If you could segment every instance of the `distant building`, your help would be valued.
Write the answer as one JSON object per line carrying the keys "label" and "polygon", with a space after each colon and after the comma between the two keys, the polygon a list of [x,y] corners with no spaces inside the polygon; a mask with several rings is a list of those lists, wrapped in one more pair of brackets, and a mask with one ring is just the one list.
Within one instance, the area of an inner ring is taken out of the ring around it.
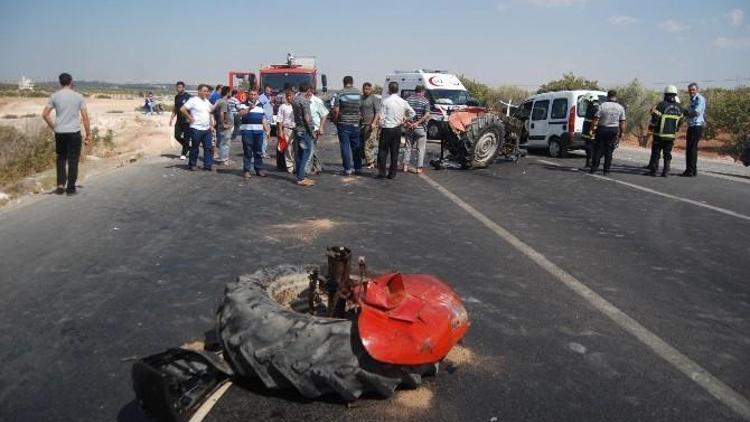
{"label": "distant building", "polygon": [[33,81],[29,79],[24,76],[23,75],[21,79],[18,83],[18,89],[21,90],[32,90],[34,89],[34,85]]}

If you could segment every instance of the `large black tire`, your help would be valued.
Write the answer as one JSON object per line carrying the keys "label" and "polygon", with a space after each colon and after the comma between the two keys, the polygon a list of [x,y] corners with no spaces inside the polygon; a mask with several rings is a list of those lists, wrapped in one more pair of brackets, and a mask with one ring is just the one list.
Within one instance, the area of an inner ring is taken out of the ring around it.
{"label": "large black tire", "polygon": [[330,393],[337,394],[346,401],[353,401],[366,392],[373,392],[385,397],[390,397],[398,386],[417,387],[423,375],[435,375],[438,365],[404,366],[381,363],[371,358],[362,345],[355,322],[345,319],[324,318],[298,312],[280,304],[274,297],[291,280],[305,280],[306,268],[297,266],[282,266],[239,277],[237,281],[227,285],[224,303],[219,308],[217,318],[218,331],[228,361],[237,375],[260,378],[268,389],[296,388],[306,398],[313,398]]}
{"label": "large black tire", "polygon": [[470,168],[485,168],[494,162],[498,149],[502,147],[505,141],[505,129],[503,121],[497,116],[492,114],[487,114],[474,120],[462,138],[465,146],[466,156],[464,163],[465,167]]}

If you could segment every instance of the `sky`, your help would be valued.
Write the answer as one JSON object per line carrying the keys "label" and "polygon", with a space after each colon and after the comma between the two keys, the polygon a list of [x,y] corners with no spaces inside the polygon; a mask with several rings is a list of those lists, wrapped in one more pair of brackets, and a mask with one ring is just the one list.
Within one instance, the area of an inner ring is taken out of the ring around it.
{"label": "sky", "polygon": [[382,85],[386,72],[421,68],[444,69],[494,85],[516,85],[530,89],[571,71],[610,87],[636,78],[655,88],[670,82],[680,84],[695,80],[706,86],[750,85],[750,1],[601,0],[395,1],[312,1],[112,0],[24,1],[0,0],[0,80],[16,81],[23,75],[37,81],[55,80],[59,72],[68,71],[75,79],[117,82],[225,82],[230,69],[256,71],[263,64],[283,62],[290,51],[299,56],[316,56],[320,73],[327,73],[330,87],[339,88],[343,75],[353,75],[356,85],[367,80]]}

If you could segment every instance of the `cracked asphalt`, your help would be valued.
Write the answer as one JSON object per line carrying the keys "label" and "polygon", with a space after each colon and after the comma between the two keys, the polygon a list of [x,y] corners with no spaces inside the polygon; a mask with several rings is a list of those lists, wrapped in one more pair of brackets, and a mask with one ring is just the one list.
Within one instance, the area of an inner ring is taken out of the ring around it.
{"label": "cracked asphalt", "polygon": [[[50,196],[0,212],[0,421],[148,421],[135,404],[130,381],[131,360],[200,338],[211,326],[226,283],[244,273],[285,263],[323,263],[326,245],[343,244],[366,258],[372,271],[430,272],[451,284],[465,300],[473,324],[462,345],[470,358],[447,367],[418,390],[400,392],[392,399],[365,398],[348,407],[332,399],[308,401],[291,392],[269,392],[253,381],[231,388],[205,420],[337,420],[588,421],[735,421],[743,418],[519,251],[415,174],[399,174],[395,181],[341,177],[337,142],[329,135],[321,141],[322,157],[328,168],[314,188],[297,188],[291,176],[269,170],[270,177],[242,180],[238,166],[215,173],[185,171],[183,162],[166,157],[152,159],[87,180],[75,198]],[[750,221],[681,200],[667,198],[575,170],[582,158],[556,159],[531,154],[517,163],[499,161],[485,171],[428,171],[427,176],[547,258],[744,397],[750,398]],[[641,176],[637,161],[617,159],[610,178],[750,217],[750,187],[741,172],[728,177],[652,178]]]}

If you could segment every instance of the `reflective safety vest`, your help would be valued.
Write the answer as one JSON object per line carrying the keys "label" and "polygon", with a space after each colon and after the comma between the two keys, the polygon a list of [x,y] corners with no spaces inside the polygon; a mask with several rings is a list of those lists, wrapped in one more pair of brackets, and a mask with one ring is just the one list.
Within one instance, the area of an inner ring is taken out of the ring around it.
{"label": "reflective safety vest", "polygon": [[589,140],[593,140],[595,137],[595,133],[597,128],[592,125],[594,119],[599,109],[599,102],[587,102],[587,106],[582,129],[582,138]]}
{"label": "reflective safety vest", "polygon": [[661,138],[674,140],[684,117],[682,108],[678,104],[673,102],[663,101],[655,107],[652,113],[652,118],[651,125],[653,128],[653,135]]}

